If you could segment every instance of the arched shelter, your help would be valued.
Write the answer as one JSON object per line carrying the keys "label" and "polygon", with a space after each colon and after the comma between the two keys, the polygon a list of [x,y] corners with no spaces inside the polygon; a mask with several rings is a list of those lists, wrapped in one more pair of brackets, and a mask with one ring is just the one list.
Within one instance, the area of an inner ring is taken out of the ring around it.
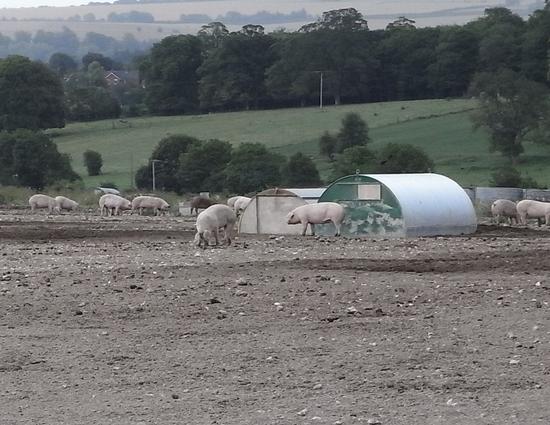
{"label": "arched shelter", "polygon": [[[342,229],[343,235],[383,235],[401,237],[468,234],[477,231],[477,218],[472,202],[464,190],[455,182],[449,178],[439,174],[427,173],[423,174],[358,174],[344,177],[332,183],[320,197],[319,202],[338,202],[346,207],[346,216]],[[333,225],[316,226],[319,234],[333,234]]]}

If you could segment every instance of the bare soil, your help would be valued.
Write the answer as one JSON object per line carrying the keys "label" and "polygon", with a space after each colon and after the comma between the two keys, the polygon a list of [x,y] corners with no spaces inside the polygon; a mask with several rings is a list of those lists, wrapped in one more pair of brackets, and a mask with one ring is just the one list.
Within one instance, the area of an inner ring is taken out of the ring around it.
{"label": "bare soil", "polygon": [[127,216],[103,219],[90,215],[49,216],[21,211],[0,211],[0,424],[400,424],[550,424],[550,231],[545,229],[483,226],[472,236],[405,239],[361,239],[298,237],[239,236],[232,247],[198,250],[193,244],[192,219]]}

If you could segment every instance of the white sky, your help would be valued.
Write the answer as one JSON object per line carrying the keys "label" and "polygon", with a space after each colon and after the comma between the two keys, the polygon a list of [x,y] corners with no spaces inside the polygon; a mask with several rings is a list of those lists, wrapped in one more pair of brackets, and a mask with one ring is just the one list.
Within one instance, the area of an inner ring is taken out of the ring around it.
{"label": "white sky", "polygon": [[[28,7],[33,7],[45,5],[50,6],[65,6],[86,4],[91,0],[0,0],[0,8],[5,8]],[[101,0],[99,1],[105,1]]]}

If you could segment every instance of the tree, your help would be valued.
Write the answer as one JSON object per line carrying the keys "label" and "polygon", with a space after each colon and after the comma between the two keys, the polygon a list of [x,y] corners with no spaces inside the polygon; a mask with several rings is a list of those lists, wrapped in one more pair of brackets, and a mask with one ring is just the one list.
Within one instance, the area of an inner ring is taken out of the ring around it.
{"label": "tree", "polygon": [[321,155],[326,156],[330,161],[334,160],[334,155],[336,151],[338,140],[336,136],[332,134],[327,131],[325,131],[319,140],[319,151]]}
{"label": "tree", "polygon": [[470,23],[466,27],[474,30],[480,38],[478,59],[479,61],[478,70],[494,72],[502,68],[506,68],[518,70],[521,62],[521,46],[525,23],[521,17],[508,9],[503,7],[495,7],[486,9],[483,17]]}
{"label": "tree", "polygon": [[257,36],[261,36],[265,34],[265,29],[262,25],[252,24],[248,24],[243,26],[239,32],[241,34],[251,37]]}
{"label": "tree", "polygon": [[273,40],[268,36],[260,34],[254,35],[246,35],[238,33],[226,37],[220,47],[212,51],[199,70],[200,78],[200,104],[202,109],[213,110],[218,110],[237,107],[247,109],[260,107],[261,102],[268,96],[265,84],[265,72],[273,64],[275,57],[271,47]]}
{"label": "tree", "polygon": [[442,28],[439,36],[438,43],[435,47],[435,61],[428,67],[429,85],[439,98],[462,96],[467,92],[468,88],[476,69],[479,50],[479,38],[473,30],[462,27],[450,27],[446,28]]}
{"label": "tree", "polygon": [[192,112],[198,110],[198,76],[197,71],[203,60],[201,40],[197,36],[185,35],[164,37],[161,42],[154,45],[151,51],[149,60],[143,62],[142,72],[147,83],[145,100],[150,112],[172,115]]}
{"label": "tree", "polygon": [[333,165],[333,178],[336,179],[347,175],[354,174],[358,171],[364,173],[371,171],[374,171],[376,164],[376,155],[365,146],[355,146],[346,149],[339,155]]}
{"label": "tree", "polygon": [[94,120],[119,117],[121,113],[121,107],[119,101],[113,96],[107,87],[104,77],[104,70],[98,62],[91,62],[86,70],[72,74],[65,84],[65,107],[67,119],[73,121],[90,121]]}
{"label": "tree", "polygon": [[181,154],[178,163],[178,172],[179,190],[183,192],[196,192],[205,191],[214,192],[223,190],[225,181],[224,170],[227,164],[231,161],[232,147],[230,143],[218,140],[209,140],[209,141],[193,144],[189,148],[185,153]]}
{"label": "tree", "polygon": [[368,124],[356,113],[347,113],[342,120],[342,126],[337,136],[336,152],[340,153],[347,148],[354,146],[362,146],[367,144],[370,140],[368,133]]}
{"label": "tree", "polygon": [[267,72],[267,85],[277,98],[283,98],[294,95],[300,98],[302,104],[319,99],[319,74],[323,72],[323,97],[332,97],[335,104],[340,104],[343,97],[353,101],[361,101],[368,93],[377,91],[374,81],[377,77],[378,61],[374,52],[378,35],[351,24],[340,26],[323,25],[312,30],[278,40],[275,46],[279,58]]}
{"label": "tree", "polygon": [[94,62],[98,62],[104,70],[108,71],[114,69],[117,64],[109,57],[103,55],[99,53],[88,52],[87,54],[82,57],[82,62],[85,69],[88,69],[90,65]]}
{"label": "tree", "polygon": [[523,142],[530,132],[534,133],[543,126],[549,117],[548,90],[544,85],[531,81],[513,71],[504,69],[496,73],[481,73],[475,76],[470,89],[470,93],[478,97],[480,104],[480,109],[471,116],[476,128],[483,127],[489,131],[490,139],[490,150],[500,152],[515,164],[523,150]]}
{"label": "tree", "polygon": [[225,170],[226,178],[226,189],[235,193],[247,193],[264,189],[280,185],[282,180],[281,175],[281,167],[284,163],[284,158],[279,155],[269,152],[264,145],[257,143],[243,143],[236,148],[233,152],[232,158]]}
{"label": "tree", "polygon": [[49,68],[53,70],[58,76],[62,77],[71,72],[76,71],[77,67],[76,61],[70,56],[66,54],[62,53],[54,53],[50,58],[48,64]]}
{"label": "tree", "polygon": [[323,13],[320,19],[315,23],[304,25],[297,31],[302,32],[309,32],[323,30],[345,31],[348,30],[353,31],[364,30],[368,30],[368,23],[363,17],[361,13],[354,8],[346,8],[344,9],[331,10]]}
{"label": "tree", "polygon": [[381,173],[424,173],[433,171],[434,163],[422,149],[409,144],[401,144],[389,143],[380,150],[377,155],[378,164],[376,170]]}
{"label": "tree", "polygon": [[288,162],[284,168],[283,177],[283,183],[288,187],[310,187],[322,184],[318,171],[313,160],[300,152],[298,152],[289,158]]}
{"label": "tree", "polygon": [[96,176],[101,174],[101,169],[103,162],[101,154],[95,151],[91,150],[86,150],[83,154],[84,165],[86,166],[89,176]]}
{"label": "tree", "polygon": [[429,71],[430,67],[436,62],[436,47],[442,28],[425,28],[401,30],[390,30],[384,32],[384,37],[381,41],[378,48],[378,57],[381,63],[379,87],[381,100],[395,100],[428,98],[433,96]]}
{"label": "tree", "polygon": [[60,128],[64,126],[63,90],[59,77],[44,64],[32,61],[21,56],[11,56],[0,60],[0,129],[11,130],[19,128],[26,128],[35,130],[55,127]]}
{"label": "tree", "polygon": [[527,28],[523,37],[521,67],[523,75],[532,80],[539,82],[548,82],[550,79],[550,53],[548,41],[550,40],[550,4],[547,4],[544,10],[537,10],[531,14],[527,22]]}
{"label": "tree", "polygon": [[400,17],[387,25],[386,30],[399,29],[416,29],[415,25],[416,21],[407,18],[403,16],[400,16]]}
{"label": "tree", "polygon": [[30,187],[34,189],[41,189],[48,185],[61,180],[73,181],[81,178],[72,170],[68,155],[59,153],[56,144],[45,134],[25,129],[20,129],[12,132],[0,131],[0,183],[6,185],[14,185]]}
{"label": "tree", "polygon": [[[158,160],[155,167],[155,173],[156,187],[162,190],[171,191],[178,191],[179,185],[177,177],[178,167],[178,163],[180,156],[186,152],[192,145],[200,143],[198,139],[185,135],[172,135],[161,139],[151,154],[150,160]],[[135,179],[137,187],[141,189],[152,188],[152,167],[150,161],[149,164],[141,167],[137,170]]]}
{"label": "tree", "polygon": [[223,23],[219,22],[210,22],[209,24],[203,25],[198,32],[198,36],[208,48],[219,48],[223,40],[229,35],[229,31]]}

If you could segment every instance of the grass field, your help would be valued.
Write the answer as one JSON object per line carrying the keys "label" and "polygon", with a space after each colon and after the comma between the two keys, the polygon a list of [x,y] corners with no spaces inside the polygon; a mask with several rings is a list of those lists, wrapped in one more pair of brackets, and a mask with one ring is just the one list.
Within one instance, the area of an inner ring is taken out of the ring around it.
{"label": "grass field", "polygon": [[[482,185],[488,183],[493,169],[507,162],[498,154],[488,152],[487,135],[482,131],[473,132],[469,115],[475,104],[472,100],[431,100],[340,106],[336,107],[291,109],[212,114],[196,116],[154,117],[129,119],[127,124],[114,120],[72,124],[63,129],[52,132],[60,150],[71,155],[75,170],[83,175],[85,185],[91,187],[103,181],[111,181],[123,188],[131,187],[133,172],[141,165],[146,163],[154,147],[162,137],[172,134],[187,134],[203,139],[217,138],[228,141],[236,145],[242,142],[260,142],[277,152],[287,155],[300,151],[313,157],[325,179],[330,175],[330,165],[318,155],[317,139],[325,131],[337,132],[344,114],[352,111],[361,115],[369,124],[373,149],[378,148],[388,142],[409,143],[423,148],[436,162],[436,171],[448,175],[464,185]],[[544,167],[550,156],[543,147],[526,145],[526,153],[519,168],[538,181],[544,183],[550,182],[550,172]],[[97,150],[104,158],[104,175],[97,177],[86,177],[81,154],[87,149]]]}

